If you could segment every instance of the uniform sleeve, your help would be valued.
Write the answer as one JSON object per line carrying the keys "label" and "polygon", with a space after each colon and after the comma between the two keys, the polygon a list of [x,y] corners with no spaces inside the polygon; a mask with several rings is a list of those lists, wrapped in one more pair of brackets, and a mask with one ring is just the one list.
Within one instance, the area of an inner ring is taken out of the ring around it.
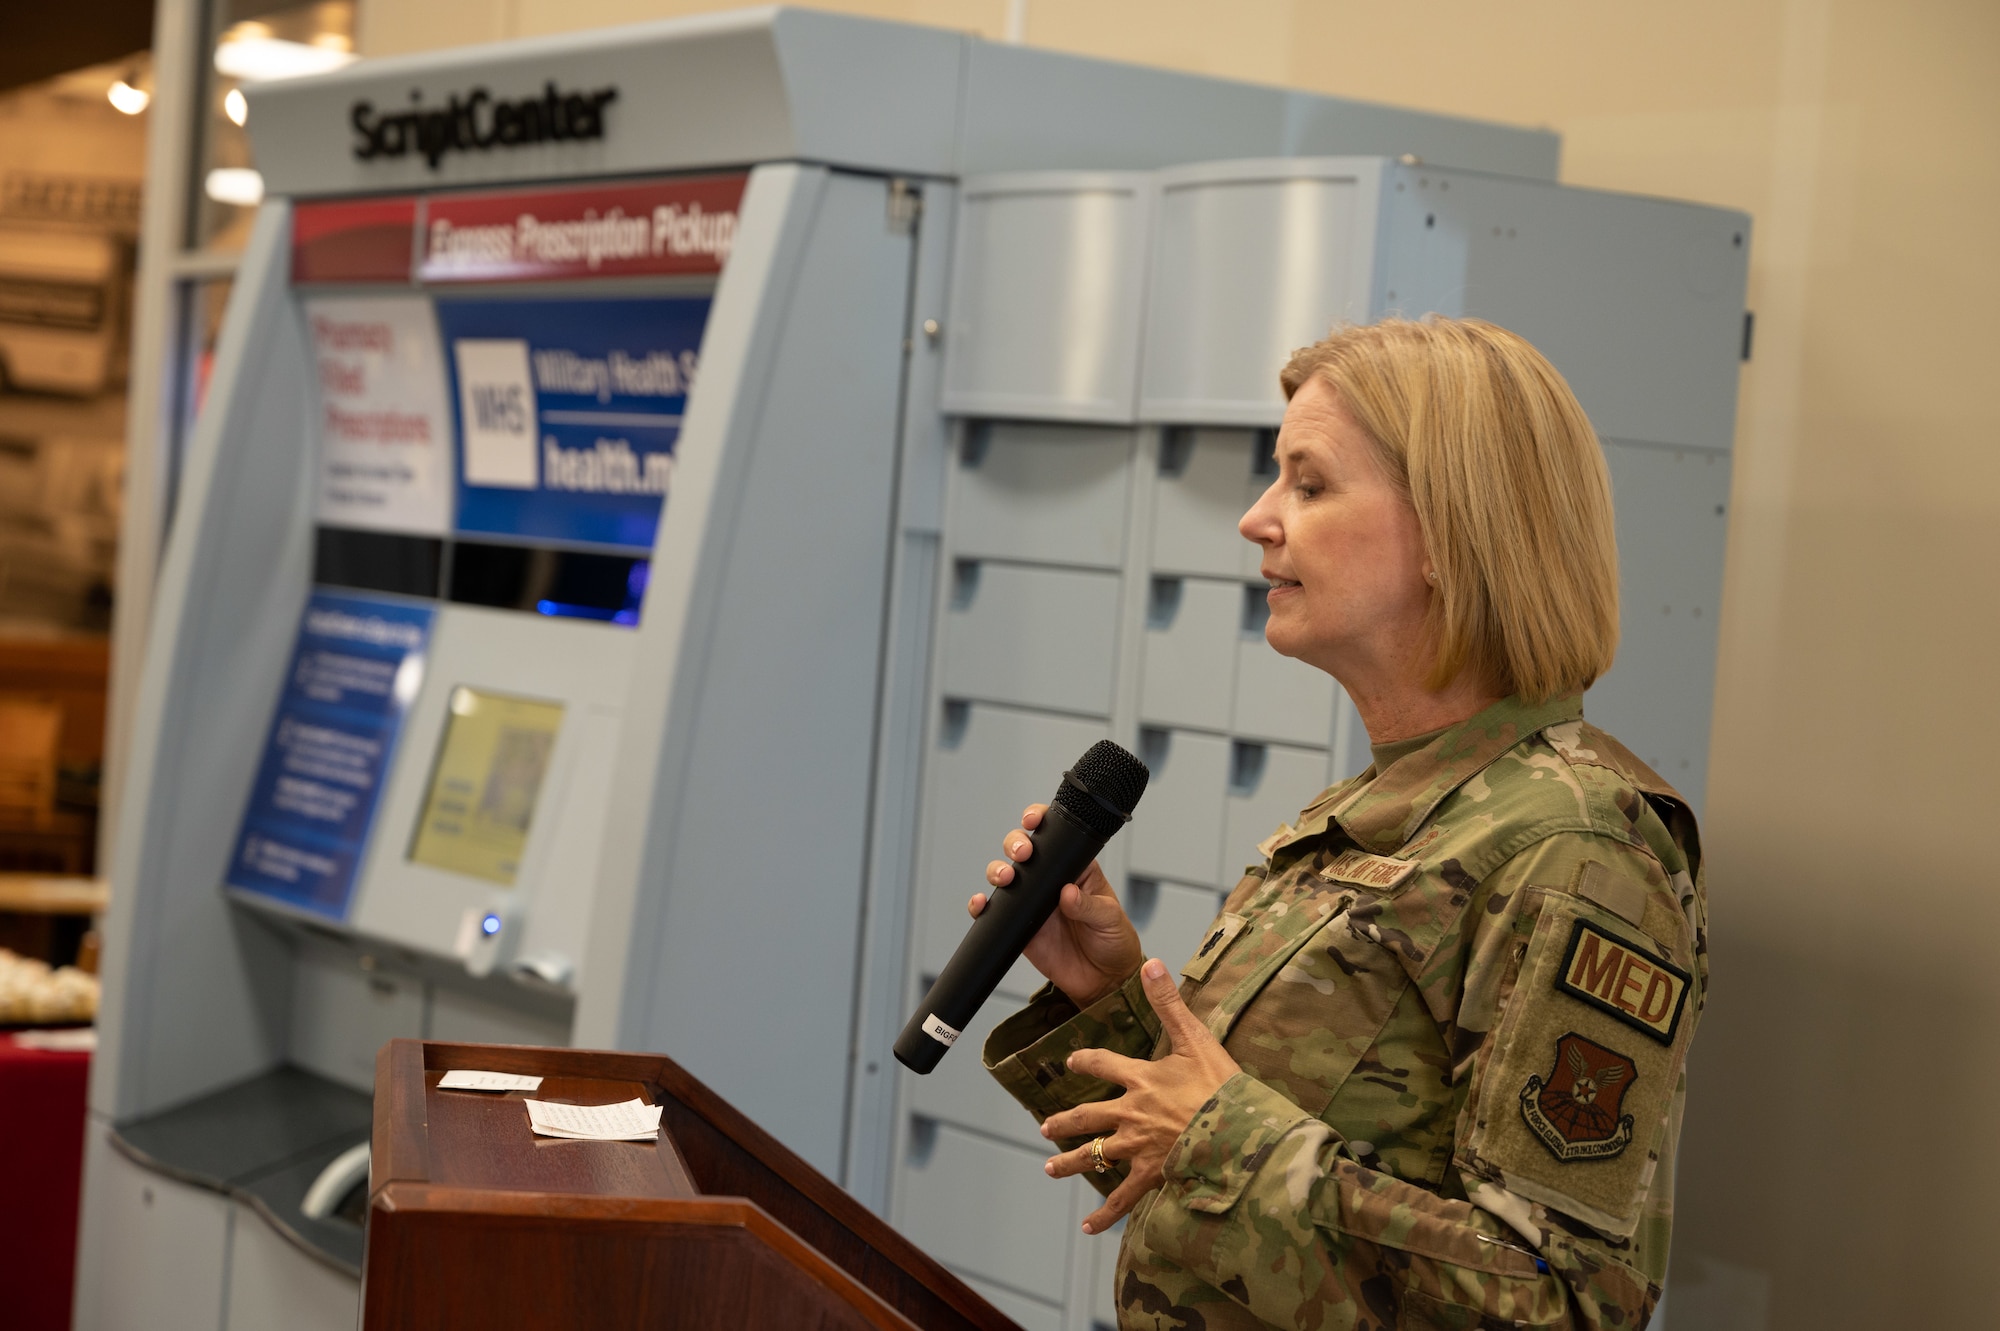
{"label": "uniform sleeve", "polygon": [[[1140,1060],[1150,1056],[1159,1039],[1160,1026],[1136,971],[1116,989],[1082,1011],[1052,985],[1044,985],[1025,1008],[1002,1021],[989,1036],[981,1053],[986,1070],[1040,1122],[1061,1111],[1121,1094],[1123,1088],[1102,1079],[1069,1071],[1066,1059],[1083,1048],[1100,1048]],[[1104,1174],[1084,1177],[1107,1195],[1125,1176],[1124,1165]],[[1057,1146],[1066,1151],[1081,1145],[1089,1138],[1058,1139]]]}
{"label": "uniform sleeve", "polygon": [[[1197,1275],[1265,1321],[1300,1325],[1326,1320],[1330,1305],[1351,1304],[1386,1324],[1475,1326],[1483,1316],[1505,1324],[1630,1330],[1651,1315],[1665,1270],[1666,1232],[1651,1185],[1670,1188],[1672,1140],[1679,1123],[1680,1063],[1691,1018],[1661,1035],[1677,982],[1672,950],[1579,890],[1579,883],[1643,922],[1657,892],[1677,906],[1666,872],[1648,854],[1603,838],[1576,835],[1524,851],[1486,877],[1417,983],[1451,988],[1453,1001],[1442,1018],[1463,1100],[1455,1131],[1455,1186],[1437,1192],[1358,1162],[1338,1134],[1267,1084],[1240,1073],[1200,1110],[1165,1160],[1165,1182],[1139,1220],[1147,1248]],[[1557,981],[1589,981],[1580,999]],[[1655,1028],[1650,1039],[1632,1023],[1649,1015]]]}

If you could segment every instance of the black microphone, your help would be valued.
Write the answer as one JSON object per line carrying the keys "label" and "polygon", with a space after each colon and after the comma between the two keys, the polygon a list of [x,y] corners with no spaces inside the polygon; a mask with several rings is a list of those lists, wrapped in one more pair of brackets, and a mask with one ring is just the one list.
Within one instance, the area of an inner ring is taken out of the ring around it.
{"label": "black microphone", "polygon": [[1037,830],[1028,834],[1034,850],[1027,862],[1015,864],[1013,881],[1006,887],[989,889],[989,900],[893,1046],[897,1060],[920,1075],[932,1071],[1058,905],[1062,886],[1075,881],[1129,817],[1148,784],[1149,770],[1139,759],[1112,741],[1099,741],[1064,776]]}

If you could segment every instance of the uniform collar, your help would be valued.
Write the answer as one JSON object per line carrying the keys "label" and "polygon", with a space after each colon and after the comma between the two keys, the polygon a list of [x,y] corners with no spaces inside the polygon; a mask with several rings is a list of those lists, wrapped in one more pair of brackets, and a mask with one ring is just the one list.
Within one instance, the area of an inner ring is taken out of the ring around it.
{"label": "uniform collar", "polygon": [[1286,845],[1325,833],[1335,822],[1363,849],[1386,855],[1408,842],[1442,800],[1513,747],[1550,726],[1580,719],[1582,712],[1580,693],[1533,705],[1515,696],[1502,699],[1379,772],[1371,766],[1354,787],[1337,790],[1306,810],[1293,831],[1278,844]]}

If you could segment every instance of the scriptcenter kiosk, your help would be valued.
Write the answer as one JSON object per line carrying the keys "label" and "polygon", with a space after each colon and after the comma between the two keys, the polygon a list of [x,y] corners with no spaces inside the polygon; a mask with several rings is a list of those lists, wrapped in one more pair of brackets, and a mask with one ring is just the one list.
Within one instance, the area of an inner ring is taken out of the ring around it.
{"label": "scriptcenter kiosk", "polygon": [[934,1076],[902,1075],[889,1044],[953,946],[1001,831],[1094,740],[1113,737],[1147,758],[1154,784],[1106,860],[1152,952],[1185,955],[1261,837],[1366,757],[1366,735],[1332,682],[1265,646],[1256,554],[1233,524],[1268,480],[1283,358],[1339,320],[1431,311],[1488,317],[1530,336],[1570,378],[1605,441],[1619,502],[1626,645],[1586,707],[1698,802],[1702,795],[1749,228],[1740,213],[1561,187],[1553,134],[1001,46],[940,30],[774,9],[386,60],[250,92],[250,125],[269,190],[236,282],[162,567],[120,818],[88,1150],[79,1327],[352,1326],[356,1311],[374,1054],[393,1036],[660,1050],[905,1231],[1024,1327],[1108,1326],[1114,1243],[1077,1237],[1085,1191],[1044,1178],[1034,1127],[978,1070],[977,1042],[1033,981],[1022,969]]}

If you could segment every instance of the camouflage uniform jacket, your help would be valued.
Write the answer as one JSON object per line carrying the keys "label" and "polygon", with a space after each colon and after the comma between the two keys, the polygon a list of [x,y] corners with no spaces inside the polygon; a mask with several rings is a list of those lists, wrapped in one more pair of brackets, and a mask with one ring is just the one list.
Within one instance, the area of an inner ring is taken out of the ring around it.
{"label": "camouflage uniform jacket", "polygon": [[[1115,1277],[1123,1327],[1481,1328],[1516,1326],[1637,1330],[1651,1315],[1666,1271],[1684,1059],[1705,992],[1705,907],[1694,819],[1679,796],[1618,742],[1583,722],[1574,696],[1532,706],[1510,697],[1393,762],[1332,787],[1266,843],[1183,971],[1182,995],[1242,1068],[1197,1114],[1166,1157],[1163,1182],[1130,1213]],[[1068,1053],[1095,1045],[1140,1058],[1163,1054],[1160,1027],[1136,976],[1082,1013],[1050,987],[996,1029],[984,1049],[987,1068],[1038,1118],[1117,1092],[1109,1083],[1066,1071]],[[1108,1191],[1120,1173],[1086,1177]]]}

